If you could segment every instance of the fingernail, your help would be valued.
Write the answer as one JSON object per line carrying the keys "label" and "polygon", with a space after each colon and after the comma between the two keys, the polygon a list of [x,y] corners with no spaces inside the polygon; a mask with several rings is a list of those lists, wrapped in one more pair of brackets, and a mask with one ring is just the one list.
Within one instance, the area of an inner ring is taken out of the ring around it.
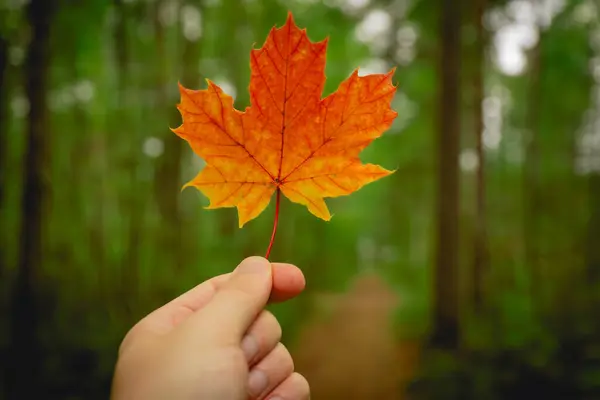
{"label": "fingernail", "polygon": [[248,382],[248,391],[251,396],[257,396],[261,394],[266,388],[268,383],[266,374],[263,371],[255,369],[250,372]]}
{"label": "fingernail", "polygon": [[271,397],[267,400],[285,400],[282,397],[278,396],[273,396],[275,397]]}
{"label": "fingernail", "polygon": [[249,273],[264,273],[269,265],[268,261],[260,257],[250,257],[244,260],[243,260],[241,264],[236,268],[235,273],[240,273],[244,274]]}
{"label": "fingernail", "polygon": [[241,348],[243,351],[248,362],[250,362],[254,358],[258,351],[258,346],[257,342],[253,336],[251,335],[246,335],[243,339],[241,343]]}

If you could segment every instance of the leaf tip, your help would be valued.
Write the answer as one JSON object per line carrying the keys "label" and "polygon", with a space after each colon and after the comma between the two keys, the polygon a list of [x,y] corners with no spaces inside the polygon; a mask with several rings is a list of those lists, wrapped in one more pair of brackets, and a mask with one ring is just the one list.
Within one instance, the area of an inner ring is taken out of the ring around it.
{"label": "leaf tip", "polygon": [[184,191],[186,188],[194,186],[192,185],[192,181],[190,181],[186,183],[181,187],[180,192],[180,193]]}
{"label": "leaf tip", "polygon": [[[390,80],[391,81],[392,81],[392,77],[393,77],[396,71],[397,67],[395,66],[390,69],[390,70],[386,75]],[[395,83],[391,82],[393,87],[395,91],[398,88],[399,84],[400,83]]]}
{"label": "leaf tip", "polygon": [[397,165],[394,169],[390,170],[386,169],[387,168],[382,168],[383,172],[382,176],[380,177],[383,178],[393,174],[398,170],[399,166]]}
{"label": "leaf tip", "polygon": [[294,18],[291,11],[289,10],[288,9],[286,20],[286,24],[288,24],[295,25]]}
{"label": "leaf tip", "polygon": [[240,215],[239,210],[238,208],[238,226],[241,230],[250,219],[246,216]]}
{"label": "leaf tip", "polygon": [[187,90],[188,92],[188,87],[187,89],[178,79],[178,81],[177,83],[180,94],[183,95]]}
{"label": "leaf tip", "polygon": [[170,130],[175,134],[179,136],[180,136],[181,130],[183,127],[183,125],[178,126],[180,127],[174,128],[169,127]]}

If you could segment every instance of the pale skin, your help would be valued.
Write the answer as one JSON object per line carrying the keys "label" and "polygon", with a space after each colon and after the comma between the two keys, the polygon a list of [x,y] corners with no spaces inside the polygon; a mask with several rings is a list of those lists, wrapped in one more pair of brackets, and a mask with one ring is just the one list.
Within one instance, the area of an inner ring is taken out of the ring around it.
{"label": "pale skin", "polygon": [[305,281],[301,271],[291,264],[271,263],[260,257],[246,258],[231,274],[220,275],[204,282],[146,316],[131,329],[122,342],[115,371],[111,399],[116,400],[201,400],[305,400],[310,398],[309,386],[305,378],[295,372],[291,355],[281,341],[281,328],[274,315],[264,309],[268,302],[284,301],[296,296],[304,289]]}

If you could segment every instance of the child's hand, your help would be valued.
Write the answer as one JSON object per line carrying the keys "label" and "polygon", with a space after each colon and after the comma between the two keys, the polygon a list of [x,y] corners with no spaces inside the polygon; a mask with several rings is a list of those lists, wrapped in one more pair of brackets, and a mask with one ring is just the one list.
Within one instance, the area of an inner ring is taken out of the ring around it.
{"label": "child's hand", "polygon": [[303,275],[297,267],[287,264],[271,264],[261,257],[250,257],[242,262],[233,273],[219,276],[205,282],[148,315],[132,328],[121,344],[114,377],[112,399],[117,400],[193,400],[229,400],[264,399],[297,400],[310,398],[308,382],[295,372],[292,359],[287,349],[280,343],[281,327],[273,315],[263,309],[268,301],[284,301],[297,295],[303,290],[305,283]]}

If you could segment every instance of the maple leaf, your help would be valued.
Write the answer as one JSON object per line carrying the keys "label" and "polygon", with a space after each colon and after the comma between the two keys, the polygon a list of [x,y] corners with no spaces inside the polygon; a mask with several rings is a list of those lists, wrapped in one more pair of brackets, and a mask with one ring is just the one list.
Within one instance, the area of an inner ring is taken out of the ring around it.
{"label": "maple leaf", "polygon": [[198,175],[183,187],[194,186],[210,199],[209,209],[224,207],[237,207],[240,227],[260,214],[268,205],[273,194],[276,190],[278,206],[280,191],[291,201],[307,206],[309,211],[317,217],[327,220],[332,218],[323,198],[347,195],[369,183],[393,172],[373,164],[362,164],[358,154],[389,127],[397,114],[389,106],[396,90],[391,79],[394,69],[388,73],[359,76],[357,69],[341,84],[336,92],[321,100],[325,77],[327,39],[314,43],[309,40],[305,29],[298,29],[290,12],[285,25],[280,28],[272,28],[262,48],[252,49],[250,58],[251,76],[249,91],[252,104],[243,112],[234,109],[232,97],[224,93],[222,89],[209,80],[206,90],[190,90],[180,85],[181,102],[178,107],[183,119],[182,125],[173,131],[188,142],[195,153],[205,160],[206,166]]}

